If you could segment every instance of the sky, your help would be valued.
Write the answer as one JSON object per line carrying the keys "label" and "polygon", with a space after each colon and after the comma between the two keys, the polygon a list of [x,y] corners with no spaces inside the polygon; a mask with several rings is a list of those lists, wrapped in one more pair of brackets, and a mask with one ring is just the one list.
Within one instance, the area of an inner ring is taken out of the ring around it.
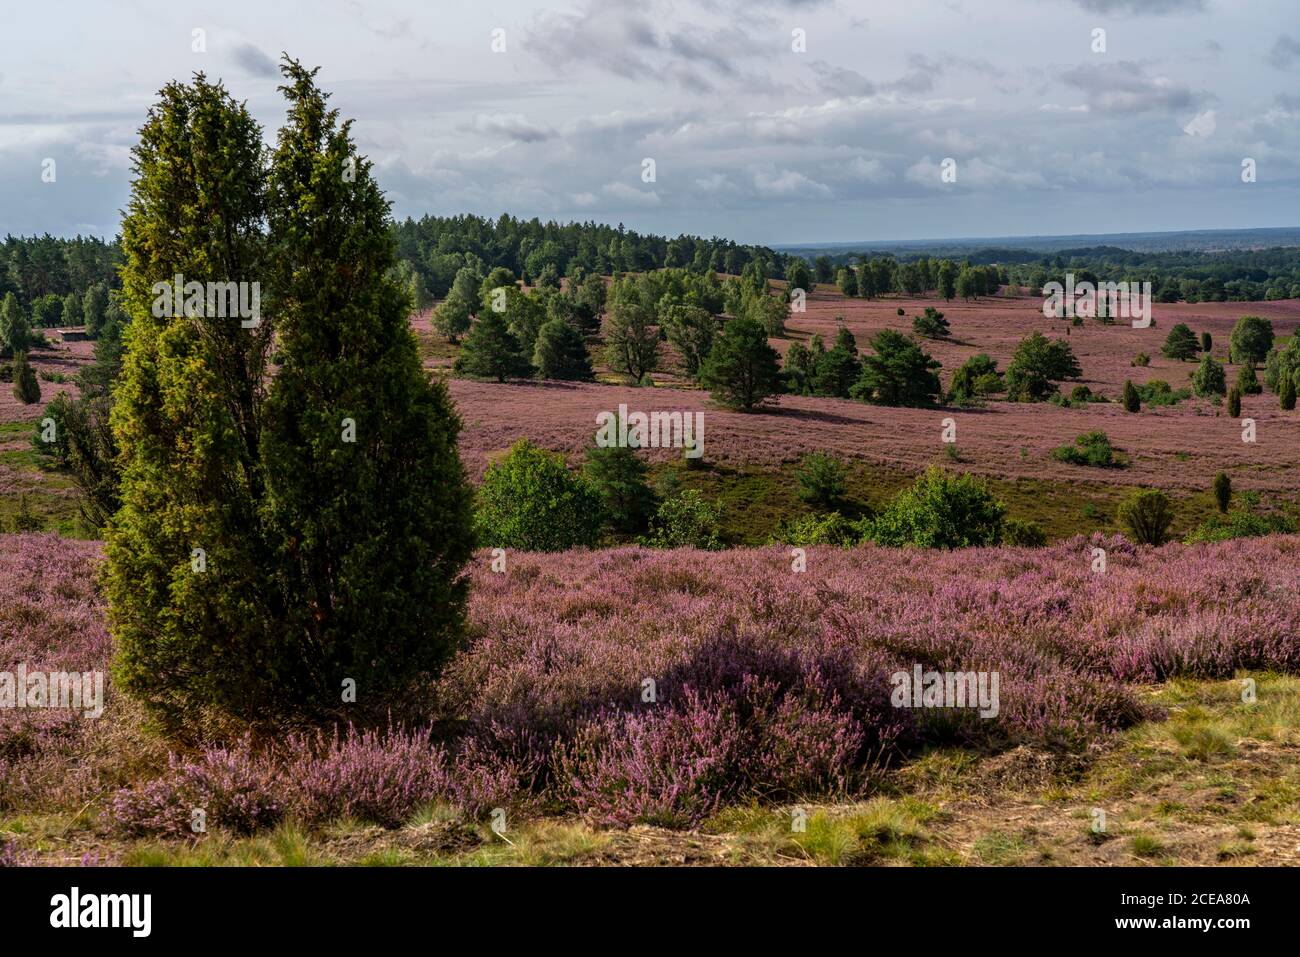
{"label": "sky", "polygon": [[[1285,226],[1300,225],[1300,23],[1296,0],[578,0],[540,4],[523,0],[328,0],[45,2],[0,2],[0,233],[114,236],[130,192],[131,148],[148,108],[164,84],[202,70],[249,104],[270,142],[284,114],[276,64],[283,50],[320,70],[319,81],[346,118],[399,217],[468,212],[618,223],[646,232],[698,234],[768,244]],[[1255,182],[1242,182],[1245,160],[1253,160]]]}

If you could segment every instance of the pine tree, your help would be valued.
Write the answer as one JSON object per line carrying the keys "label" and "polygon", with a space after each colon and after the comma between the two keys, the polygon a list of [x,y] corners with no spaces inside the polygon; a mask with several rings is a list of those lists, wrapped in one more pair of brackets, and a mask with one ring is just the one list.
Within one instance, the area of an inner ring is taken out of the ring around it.
{"label": "pine tree", "polygon": [[16,353],[13,368],[13,395],[21,402],[29,405],[39,402],[41,397],[41,391],[36,372],[27,359],[26,353]]}
{"label": "pine tree", "polygon": [[594,377],[586,344],[581,334],[571,325],[559,318],[543,324],[538,334],[532,364],[537,368],[539,377],[545,379],[587,381]]}
{"label": "pine tree", "polygon": [[720,338],[715,341],[712,351],[702,370],[701,381],[710,390],[715,400],[728,407],[748,411],[762,404],[782,390],[778,353],[767,343],[766,329],[754,319],[734,319],[726,325]]}
{"label": "pine tree", "polygon": [[507,378],[528,376],[532,370],[522,353],[518,341],[511,332],[503,315],[491,309],[482,311],[472,326],[462,345],[453,367],[457,373],[484,378],[495,378],[499,382],[505,382]]}
{"label": "pine tree", "polygon": [[14,355],[27,352],[30,341],[30,329],[27,318],[14,293],[8,292],[0,305],[0,351],[7,355]]}
{"label": "pine tree", "polygon": [[1182,323],[1178,323],[1170,331],[1162,348],[1162,354],[1167,357],[1184,361],[1195,357],[1198,350],[1198,343],[1195,335],[1189,327]]}

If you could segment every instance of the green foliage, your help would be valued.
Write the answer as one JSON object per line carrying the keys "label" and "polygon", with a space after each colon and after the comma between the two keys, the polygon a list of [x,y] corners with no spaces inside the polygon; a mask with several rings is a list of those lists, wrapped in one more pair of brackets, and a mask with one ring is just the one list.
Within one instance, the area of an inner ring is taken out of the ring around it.
{"label": "green foliage", "polygon": [[712,348],[717,329],[716,320],[708,310],[696,305],[670,305],[660,313],[660,325],[665,329],[668,340],[681,353],[686,374],[693,378],[697,377]]}
{"label": "green foliage", "polygon": [[1111,467],[1119,464],[1115,458],[1114,452],[1108,437],[1104,431],[1094,430],[1078,436],[1073,444],[1062,446],[1052,450],[1051,455],[1056,460],[1072,464],[1094,467]]}
{"label": "green foliage", "polygon": [[710,390],[714,400],[727,407],[748,411],[761,405],[781,391],[782,384],[778,353],[768,344],[766,331],[756,320],[732,319],[723,329],[701,371],[700,380]]}
{"label": "green foliage", "polygon": [[[130,319],[111,417],[122,464],[121,507],[107,529],[105,585],[118,652],[115,677],[167,727],[198,732],[210,708],[253,723],[289,716],[379,721],[407,695],[427,682],[461,637],[466,592],[462,571],[472,549],[471,496],[455,447],[459,425],[444,387],[429,383],[407,322],[409,293],[396,278],[396,255],[386,202],[347,134],[308,71],[288,59],[282,69],[289,117],[270,153],[249,111],[199,74],[191,84],[169,84],[150,113],[134,151],[136,177],[123,226],[123,306]],[[179,274],[196,281],[259,280],[276,304],[274,340],[269,322],[249,329],[226,318],[153,314],[150,286],[158,277]],[[344,704],[341,691],[355,681],[355,703]]]}
{"label": "green foliage", "polygon": [[1285,411],[1295,410],[1297,396],[1295,383],[1292,377],[1288,376],[1282,378],[1280,387],[1278,391],[1279,403],[1280,408]]}
{"label": "green foliage", "polygon": [[946,338],[949,334],[949,322],[944,318],[944,314],[933,307],[927,306],[922,316],[913,317],[913,330],[915,334],[927,338],[935,339]]}
{"label": "green foliage", "polygon": [[941,364],[932,358],[911,338],[892,330],[882,330],[870,341],[874,354],[863,357],[861,375],[849,391],[852,397],[871,403],[892,406],[916,406],[932,403],[942,389],[936,372]]}
{"label": "green foliage", "polygon": [[1138,352],[1131,362],[1131,365],[1135,367],[1147,367],[1150,363],[1150,358],[1148,354],[1144,352]]}
{"label": "green foliage", "polygon": [[846,490],[847,471],[843,462],[832,456],[818,451],[805,456],[800,466],[795,472],[799,498],[817,510],[826,511],[836,511],[843,503]]}
{"label": "green foliage", "polygon": [[956,265],[953,261],[944,259],[939,265],[937,277],[939,295],[947,301],[951,301],[956,293],[956,280],[957,272]]}
{"label": "green foliage", "polygon": [[1166,380],[1153,379],[1137,388],[1138,396],[1141,402],[1151,406],[1158,407],[1173,406],[1190,397],[1192,393],[1190,389],[1186,388],[1174,390]]}
{"label": "green foliage", "polygon": [[86,289],[81,301],[81,317],[87,336],[92,339],[97,339],[105,322],[109,303],[108,288],[102,283],[95,283]]}
{"label": "green foliage", "polygon": [[609,309],[604,322],[604,335],[606,346],[606,361],[610,368],[627,376],[637,384],[658,367],[659,355],[659,335],[653,303],[648,301],[631,277],[615,281],[611,288]]}
{"label": "green foliage", "polygon": [[842,294],[847,297],[852,297],[857,296],[859,287],[857,275],[853,269],[842,268],[837,272],[836,281],[838,286]]}
{"label": "green foliage", "polygon": [[948,395],[949,401],[960,404],[971,402],[983,396],[1002,391],[1005,386],[1001,375],[997,369],[996,362],[986,354],[981,353],[971,357],[956,370],[950,383]]}
{"label": "green foliage", "polygon": [[952,548],[997,544],[1002,539],[1006,509],[988,490],[984,483],[968,475],[955,476],[932,466],[914,485],[901,492],[875,517],[866,524],[866,536],[880,545]]}
{"label": "green foliage", "polygon": [[691,489],[666,499],[661,503],[651,524],[649,535],[643,541],[647,546],[661,548],[690,548],[714,550],[723,548],[721,536],[721,507],[704,499],[697,490]]}
{"label": "green foliage", "polygon": [[465,299],[457,289],[453,288],[446,299],[434,310],[431,320],[433,328],[454,344],[461,336],[471,328],[472,314],[472,304]]}
{"label": "green foliage", "polygon": [[782,520],[769,538],[769,544],[782,544],[795,547],[806,547],[822,545],[849,546],[856,544],[862,538],[862,525],[847,518],[838,512],[808,514]]}
{"label": "green foliage", "polygon": [[1047,544],[1047,537],[1045,531],[1036,522],[1014,518],[1007,518],[1003,525],[1002,543],[1011,546],[1040,547]]}
{"label": "green foliage", "polygon": [[1227,513],[1232,495],[1231,478],[1224,472],[1218,472],[1213,481],[1213,493],[1219,513]]}
{"label": "green foliage", "polygon": [[1263,389],[1258,381],[1254,361],[1249,359],[1239,368],[1236,386],[1238,390],[1243,396],[1261,394]]}
{"label": "green foliage", "polygon": [[455,373],[482,378],[494,378],[499,382],[505,382],[507,378],[529,376],[532,372],[531,366],[523,354],[517,338],[511,333],[504,315],[489,308],[482,311],[471,327],[453,365]]}
{"label": "green foliage", "polygon": [[1223,396],[1226,391],[1226,379],[1223,366],[1207,353],[1203,358],[1192,378],[1192,386],[1196,395],[1200,397],[1207,397],[1216,395]]}
{"label": "green foliage", "polygon": [[1178,323],[1170,331],[1162,348],[1162,353],[1165,357],[1182,361],[1194,358],[1198,351],[1198,341],[1191,329],[1185,323]]}
{"label": "green foliage", "polygon": [[861,364],[856,355],[856,348],[850,348],[847,344],[838,342],[836,346],[818,357],[812,372],[811,383],[811,392],[816,395],[848,398],[854,384],[861,374]]}
{"label": "green foliage", "polygon": [[1255,537],[1272,534],[1294,534],[1298,528],[1295,519],[1282,513],[1261,511],[1250,503],[1244,503],[1229,510],[1220,508],[1224,514],[1215,516],[1200,525],[1188,535],[1185,541],[1190,544],[1225,541],[1231,539]]}
{"label": "green foliage", "polygon": [[1081,370],[1069,345],[1063,340],[1048,340],[1038,331],[1022,340],[1013,356],[1006,375],[1008,397],[1014,401],[1039,401],[1058,391],[1056,381],[1081,376]]}
{"label": "green foliage", "polygon": [[596,544],[602,517],[599,494],[581,478],[569,472],[561,455],[538,448],[525,439],[513,445],[507,455],[490,465],[477,492],[475,518],[479,542],[485,547],[545,551],[558,551]]}
{"label": "green foliage", "polygon": [[1241,393],[1238,387],[1234,385],[1228,392],[1227,397],[1228,415],[1234,418],[1240,417],[1241,413]]}
{"label": "green foliage", "polygon": [[1203,331],[1200,336],[1200,347],[1202,352],[1211,352],[1213,341],[1211,333],[1207,331]]}
{"label": "green foliage", "polygon": [[1243,363],[1248,361],[1261,363],[1265,361],[1274,344],[1274,333],[1271,322],[1256,316],[1242,316],[1235,325],[1230,338],[1230,358],[1233,363]]}
{"label": "green foliage", "polygon": [[13,394],[21,403],[30,405],[40,401],[41,391],[36,372],[29,362],[26,353],[15,353],[13,368]]}
{"label": "green foliage", "polygon": [[[1265,365],[1265,383],[1268,389],[1276,394],[1280,394],[1283,380],[1288,378],[1293,381],[1293,385],[1300,386],[1300,336],[1293,335],[1284,345],[1275,346],[1269,353]],[[0,331],[1,339],[4,332]]]}
{"label": "green foliage", "polygon": [[630,534],[645,532],[658,504],[657,497],[646,481],[647,467],[632,448],[624,446],[592,447],[587,450],[583,471],[583,477],[600,501],[607,524],[616,532]]}
{"label": "green foliage", "polygon": [[30,330],[27,319],[17,298],[13,292],[5,293],[3,301],[0,305],[0,352],[7,356],[12,356],[18,353],[25,353],[30,346]]}
{"label": "green foliage", "polygon": [[562,380],[586,381],[594,378],[586,344],[582,336],[574,327],[562,320],[556,319],[545,323],[539,331],[533,356],[533,363],[540,378]]}
{"label": "green foliage", "polygon": [[1117,517],[1137,543],[1158,546],[1167,541],[1169,531],[1174,519],[1174,509],[1171,501],[1165,493],[1156,489],[1140,489],[1134,491],[1118,505]]}
{"label": "green foliage", "polygon": [[1126,380],[1124,384],[1122,396],[1122,402],[1126,412],[1135,413],[1139,412],[1141,407],[1141,401],[1137,390],[1134,386],[1131,380]]}

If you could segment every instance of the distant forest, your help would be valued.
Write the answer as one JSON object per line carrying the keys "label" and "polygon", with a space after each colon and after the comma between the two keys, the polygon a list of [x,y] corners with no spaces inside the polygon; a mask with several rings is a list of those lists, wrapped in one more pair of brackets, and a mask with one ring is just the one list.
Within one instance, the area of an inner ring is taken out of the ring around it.
{"label": "distant forest", "polygon": [[[1257,301],[1300,297],[1300,246],[1254,249],[1141,251],[1108,244],[1051,250],[1012,247],[950,248],[939,242],[877,251],[803,246],[785,252],[723,239],[683,235],[673,238],[593,222],[561,224],[502,215],[496,219],[467,215],[402,220],[392,226],[402,270],[419,307],[446,296],[459,270],[467,266],[480,276],[500,267],[532,285],[557,286],[560,279],[671,268],[738,275],[752,262],[762,262],[762,274],[776,278],[804,275],[800,265],[809,265],[813,282],[833,283],[864,264],[889,264],[890,277],[881,276],[879,292],[911,290],[910,264],[928,273],[943,258],[968,267],[996,266],[999,281],[1033,290],[1072,271],[1078,280],[1151,281],[1158,301]],[[72,305],[94,287],[109,294],[119,286],[118,270],[123,258],[118,242],[93,238],[61,239],[47,234],[39,237],[6,237],[0,247],[0,302],[11,292],[34,328],[81,324],[81,309]]]}

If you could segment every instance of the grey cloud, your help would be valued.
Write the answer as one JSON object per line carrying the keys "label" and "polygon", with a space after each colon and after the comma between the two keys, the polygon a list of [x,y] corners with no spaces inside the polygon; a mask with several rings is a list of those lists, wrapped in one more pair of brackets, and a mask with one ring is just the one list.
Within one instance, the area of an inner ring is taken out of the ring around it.
{"label": "grey cloud", "polygon": [[1090,110],[1102,113],[1133,113],[1157,110],[1182,110],[1196,104],[1200,98],[1188,87],[1174,82],[1166,77],[1149,75],[1137,64],[1131,61],[1121,61],[1115,64],[1095,64],[1079,66],[1062,74],[1061,79],[1067,84],[1085,92]]}
{"label": "grey cloud", "polygon": [[503,137],[521,142],[534,143],[553,138],[557,135],[554,130],[539,124],[532,123],[520,114],[477,114],[470,128],[479,133]]}
{"label": "grey cloud", "polygon": [[1165,14],[1199,12],[1207,8],[1206,0],[1074,0],[1080,7],[1091,12],[1161,15]]}
{"label": "grey cloud", "polygon": [[1300,42],[1285,34],[1277,38],[1269,54],[1269,62],[1275,67],[1282,69],[1288,68],[1300,58]]}
{"label": "grey cloud", "polygon": [[231,56],[236,65],[251,75],[261,77],[273,77],[278,75],[278,68],[274,60],[251,43],[241,43],[234,48]]}

